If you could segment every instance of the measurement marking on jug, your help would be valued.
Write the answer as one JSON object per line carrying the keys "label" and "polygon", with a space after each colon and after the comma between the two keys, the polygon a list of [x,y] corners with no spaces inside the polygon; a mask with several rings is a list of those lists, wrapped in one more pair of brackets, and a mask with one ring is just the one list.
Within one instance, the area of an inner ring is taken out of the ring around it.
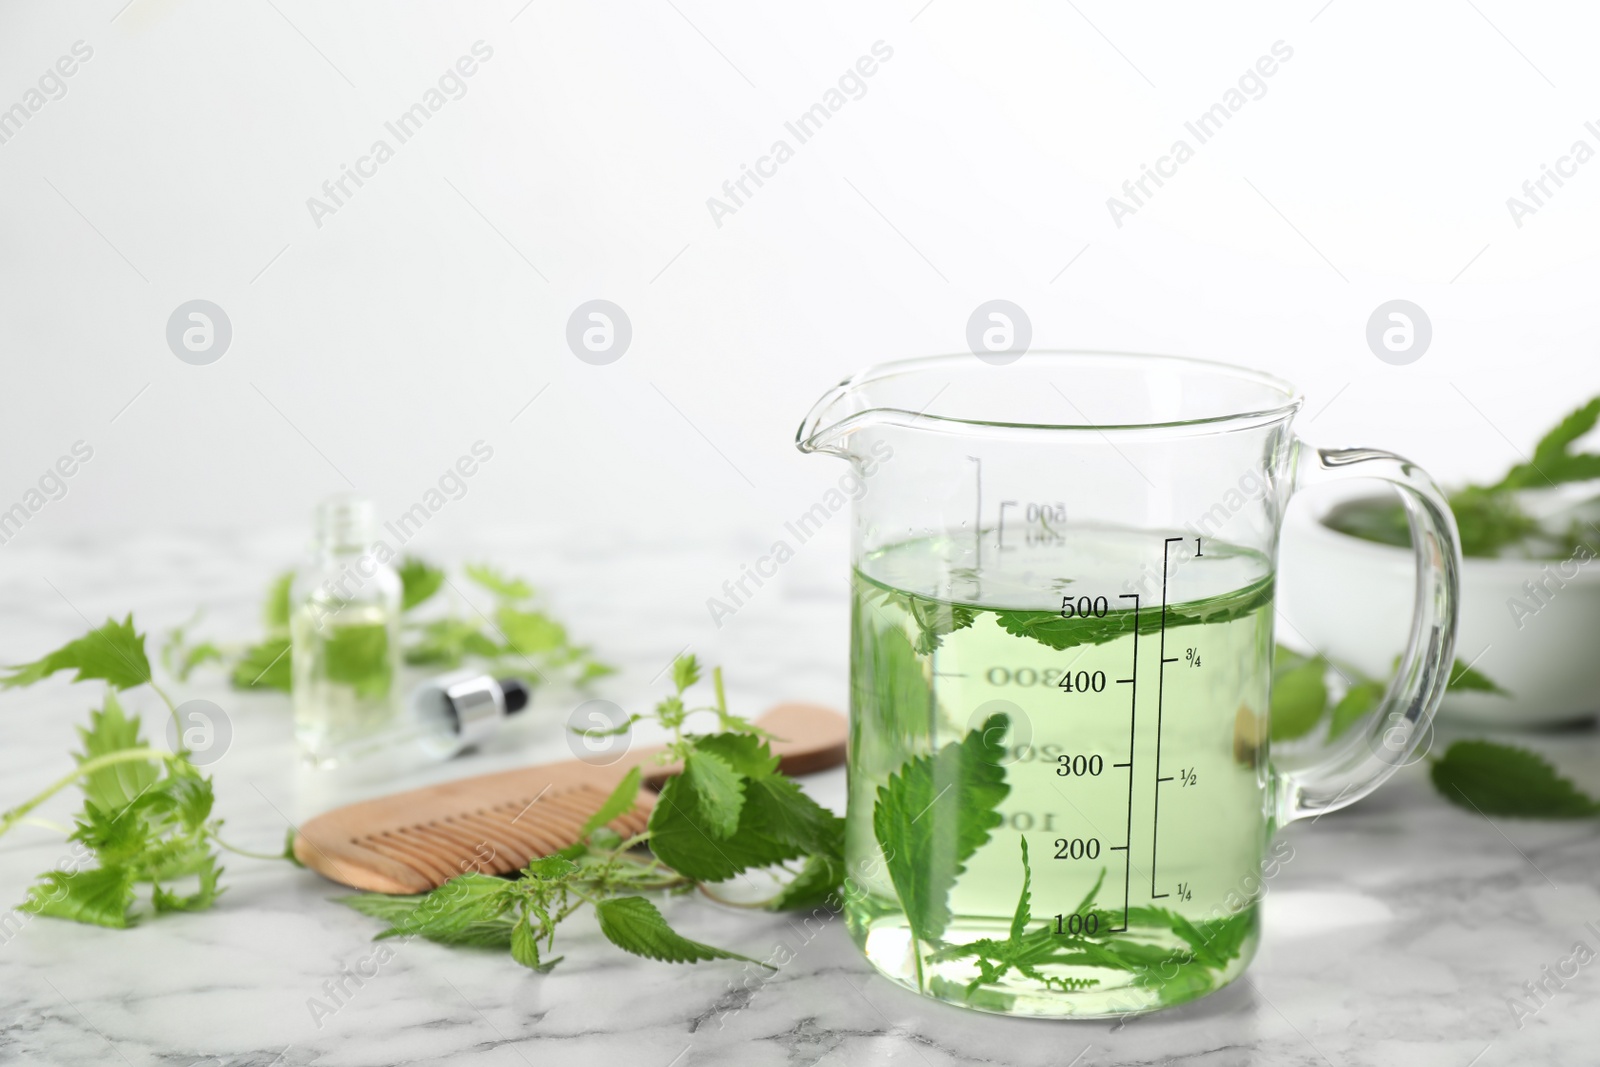
{"label": "measurement marking on jug", "polygon": [[[1162,736],[1164,709],[1164,674],[1167,663],[1178,662],[1178,657],[1166,657],[1165,642],[1168,608],[1168,575],[1170,545],[1184,541],[1180,536],[1164,539],[1162,573],[1162,611],[1160,621],[1157,709],[1157,725],[1155,741],[1155,765],[1156,777],[1153,786],[1153,802],[1151,856],[1151,899],[1165,899],[1169,894],[1156,892],[1158,865],[1160,787],[1163,782],[1172,780],[1171,776],[1161,776]],[[1200,539],[1196,537],[1196,556],[1200,554]]]}
{"label": "measurement marking on jug", "polygon": [[1018,551],[1019,545],[1007,543],[1007,508],[1015,507],[1023,510],[1023,546],[1035,548],[1045,544],[1063,544],[1063,533],[1052,524],[1066,525],[1067,509],[1065,502],[1004,500],[999,502],[996,531],[996,548],[1001,553]]}
{"label": "measurement marking on jug", "polygon": [[1121,594],[1120,598],[1134,600],[1132,629],[1133,637],[1132,667],[1129,678],[1116,680],[1120,684],[1130,684],[1128,760],[1124,763],[1117,763],[1113,767],[1126,767],[1128,771],[1126,824],[1124,844],[1113,849],[1125,852],[1124,903],[1124,918],[1122,926],[1114,932],[1126,932],[1129,926],[1130,887],[1131,883],[1131,831],[1133,804],[1137,698],[1138,643],[1140,600],[1139,594]]}
{"label": "measurement marking on jug", "polygon": [[966,457],[975,464],[974,485],[975,490],[973,539],[974,549],[974,572],[981,572],[982,568],[982,461],[980,457],[970,456]]}

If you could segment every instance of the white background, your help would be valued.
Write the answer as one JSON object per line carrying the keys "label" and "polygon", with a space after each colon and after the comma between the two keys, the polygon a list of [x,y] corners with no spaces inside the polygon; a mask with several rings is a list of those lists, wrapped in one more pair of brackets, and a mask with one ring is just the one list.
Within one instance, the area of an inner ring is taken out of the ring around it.
{"label": "white background", "polygon": [[[1519,229],[1505,200],[1566,150],[1600,114],[1595,14],[1578,3],[1522,7],[1503,0],[1196,5],[962,2],[744,4],[707,0],[446,4],[35,0],[0,12],[0,108],[12,105],[79,39],[94,55],[0,152],[1,507],[16,501],[79,438],[95,457],[11,544],[157,531],[301,529],[315,499],[353,484],[397,514],[478,438],[496,457],[426,531],[434,545],[483,527],[692,533],[727,525],[776,531],[842,472],[793,450],[793,429],[813,399],[848,371],[889,358],[962,349],[971,310],[997,296],[1028,310],[1036,346],[1100,346],[1212,356],[1279,372],[1307,392],[1301,431],[1316,443],[1383,445],[1413,457],[1445,481],[1495,476],[1563,412],[1598,389],[1595,235],[1600,215],[1600,160],[1589,164]],[[1280,39],[1294,55],[1152,201],[1117,228],[1105,204]],[[479,39],[495,53],[426,127],[319,229],[306,202],[367,147]],[[880,39],[894,56],[751,200],[716,226],[705,202],[756,158]],[[1395,297],[1416,301],[1433,320],[1432,347],[1409,367],[1380,363],[1364,342],[1372,309]],[[232,320],[232,347],[210,367],[180,363],[164,339],[173,308],[195,297],[217,302]],[[568,315],[597,296],[627,309],[633,345],[611,366],[580,363],[564,342]]]}

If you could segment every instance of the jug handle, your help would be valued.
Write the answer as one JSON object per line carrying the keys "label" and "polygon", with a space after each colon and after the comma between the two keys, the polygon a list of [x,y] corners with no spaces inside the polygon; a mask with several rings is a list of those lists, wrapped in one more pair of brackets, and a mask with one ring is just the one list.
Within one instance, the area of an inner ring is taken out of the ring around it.
{"label": "jug handle", "polygon": [[1358,479],[1378,479],[1396,487],[1408,516],[1416,566],[1413,616],[1406,646],[1381,701],[1360,730],[1354,730],[1323,759],[1308,766],[1274,771],[1277,826],[1343,808],[1372,792],[1406,762],[1428,730],[1453,669],[1462,557],[1453,513],[1430,476],[1417,465],[1393,453],[1372,449],[1320,449],[1296,440],[1293,489]]}

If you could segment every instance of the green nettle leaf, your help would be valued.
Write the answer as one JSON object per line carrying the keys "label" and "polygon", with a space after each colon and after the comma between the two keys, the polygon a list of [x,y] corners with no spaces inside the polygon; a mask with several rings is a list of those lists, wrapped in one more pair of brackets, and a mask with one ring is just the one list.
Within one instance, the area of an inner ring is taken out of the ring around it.
{"label": "green nettle leaf", "polygon": [[336,898],[336,902],[347,906],[365,915],[382,920],[393,925],[408,921],[411,915],[422,905],[428,894],[414,895],[393,895],[378,893],[365,893]]}
{"label": "green nettle leaf", "polygon": [[565,627],[541,613],[503,605],[495,612],[495,621],[505,638],[509,652],[525,656],[534,653],[544,653],[568,647],[568,636]]}
{"label": "green nettle leaf", "polygon": [[1001,740],[1009,727],[1009,717],[997,713],[959,742],[947,743],[934,754],[909,760],[878,789],[873,815],[874,831],[912,934],[920,941],[936,942],[950,921],[948,896],[966,863],[1003,820],[997,809],[1009,792],[1001,762],[1005,751]]}
{"label": "green nettle leaf", "polygon": [[[996,621],[1007,632],[1016,636],[1029,637],[1055,650],[1064,650],[1084,644],[1100,644],[1134,633],[1134,617],[1132,611],[1114,611],[1101,618],[1095,616],[1064,618],[1056,611],[1009,610],[996,612]],[[1141,612],[1140,632],[1151,632],[1149,619]]]}
{"label": "green nettle leaf", "polygon": [[1328,702],[1325,674],[1328,664],[1321,656],[1306,658],[1280,646],[1275,652],[1270,707],[1270,736],[1273,741],[1290,740],[1308,735],[1321,720]]}
{"label": "green nettle leaf", "polygon": [[108,618],[106,623],[31,663],[2,668],[10,673],[0,678],[0,688],[14,688],[32,684],[61,670],[76,669],[75,682],[100,679],[117,689],[131,688],[151,681],[151,671],[144,647],[144,635],[135,632],[130,613],[121,623]]}
{"label": "green nettle leaf", "polygon": [[910,615],[917,628],[917,634],[912,643],[915,652],[920,655],[930,655],[941,646],[943,638],[956,631],[970,627],[976,619],[977,611],[967,606],[899,591],[883,590],[872,597],[886,604],[896,605]]}
{"label": "green nettle leaf", "polygon": [[404,657],[408,664],[452,667],[457,667],[469,656],[493,659],[503,651],[496,640],[485,634],[479,626],[463,619],[449,617],[429,621],[420,627],[420,638],[405,650]]}
{"label": "green nettle leaf", "polygon": [[1580,790],[1540,756],[1526,749],[1479,740],[1465,740],[1452,743],[1443,756],[1435,760],[1430,768],[1433,784],[1446,799],[1482,814],[1537,818],[1579,818],[1600,814],[1600,803]]}
{"label": "green nettle leaf", "polygon": [[697,780],[686,774],[670,778],[660,793],[650,819],[650,847],[660,860],[687,877],[705,881],[722,881],[749,869],[764,867],[819,852],[842,858],[843,820],[807,797],[794,781],[775,772],[777,762],[764,740],[746,735],[717,734],[694,738],[694,752],[714,754],[741,771],[762,771],[742,774],[744,795],[732,832],[723,833],[726,823],[710,823],[703,814],[707,804]]}
{"label": "green nettle leaf", "polygon": [[1514,466],[1496,488],[1536,488],[1550,484],[1600,477],[1600,456],[1584,453],[1570,453],[1570,446],[1593,429],[1600,418],[1600,397],[1596,397],[1569,414],[1538,442],[1530,462]]}
{"label": "green nettle leaf", "polygon": [[749,832],[757,837],[784,845],[792,854],[784,859],[818,853],[842,860],[844,820],[806,795],[795,781],[785,776],[775,775],[749,779],[746,783],[745,803],[739,823],[739,833]]}
{"label": "green nettle leaf", "polygon": [[907,748],[917,749],[928,734],[934,704],[926,662],[918,655],[906,634],[897,627],[882,628],[862,616],[863,605],[856,605],[857,618],[853,630],[858,645],[853,649],[851,676],[853,706],[857,714],[871,717],[860,732],[865,745],[885,750],[885,755]]}
{"label": "green nettle leaf", "polygon": [[[726,839],[717,839],[699,819],[700,801],[679,775],[668,780],[658,796],[649,824],[651,849],[662,862],[688,877],[703,881],[723,881],[747,869],[763,867],[798,857],[802,852],[791,845],[737,832]],[[752,809],[748,803],[741,812],[741,820],[749,819]]]}
{"label": "green nettle leaf", "polygon": [[51,871],[42,876],[41,883],[30,887],[28,899],[20,905],[21,910],[43,916],[49,916],[113,928],[125,928],[130,925],[130,911],[134,897],[134,872],[121,868],[112,867],[70,871]]}
{"label": "green nettle leaf", "polygon": [[218,887],[218,879],[223,870],[217,864],[214,856],[207,854],[197,872],[199,882],[197,892],[181,896],[158,885],[154,887],[152,894],[152,904],[157,913],[204,910],[210,908],[222,891]]}
{"label": "green nettle leaf", "polygon": [[524,915],[513,927],[510,944],[511,955],[516,962],[538,971],[542,966],[537,939],[528,916]]}
{"label": "green nettle leaf", "polygon": [[1381,699],[1385,691],[1385,685],[1379,682],[1363,681],[1352,685],[1331,711],[1328,736],[1330,740],[1339,737],[1371,711]]}
{"label": "green nettle leaf", "polygon": [[292,688],[292,668],[290,639],[286,636],[268,638],[247,648],[230,672],[230,683],[236,689],[270,689],[290,692]]}
{"label": "green nettle leaf", "polygon": [[[149,789],[160,776],[160,767],[152,761],[130,761],[99,768],[83,778],[80,784],[87,806],[109,816],[115,816]],[[76,760],[80,765],[92,759],[114,752],[143,747],[138,716],[128,717],[112,692],[107,691],[102,709],[91,710],[89,727],[77,727],[83,750]]]}
{"label": "green nettle leaf", "polygon": [[480,873],[470,873],[458,877],[420,897],[396,898],[381,894],[360,894],[339,898],[339,902],[363,913],[390,922],[389,928],[379,933],[375,939],[412,935],[443,944],[506,948],[510,947],[516,919],[509,912],[515,893],[515,883]]}
{"label": "green nettle leaf", "polygon": [[1021,940],[1031,919],[1031,868],[1026,837],[1019,834],[1023,872],[1023,882],[1018,902],[1013,917],[1010,929],[1010,938],[1014,943]]}
{"label": "green nettle leaf", "polygon": [[[1402,504],[1386,499],[1352,501],[1333,508],[1324,519],[1325,525],[1339,532],[1373,542],[1407,548],[1411,545],[1409,520]],[[1466,540],[1463,536],[1463,555],[1471,555],[1466,549]],[[1458,530],[1460,525],[1460,515],[1458,511]]]}
{"label": "green nettle leaf", "polygon": [[[1328,720],[1328,741],[1338,739],[1370,713],[1380,702],[1386,690],[1385,681],[1366,678],[1346,666],[1341,672],[1354,678],[1342,697],[1330,707],[1326,677],[1329,661],[1319,656],[1307,657],[1281,645],[1275,648],[1271,706],[1271,738],[1276,741],[1297,739],[1311,734],[1325,716]],[[1452,691],[1477,691],[1510,696],[1489,678],[1458,661],[1454,663],[1448,688]],[[1398,655],[1391,666],[1391,676],[1398,668]]]}
{"label": "green nettle leaf", "polygon": [[713,754],[725,761],[740,775],[749,778],[764,778],[772,776],[778,772],[779,758],[773,755],[767,742],[760,737],[743,733],[724,732],[696,736],[693,740],[694,748],[698,751]]}
{"label": "green nettle leaf", "polygon": [[1510,693],[1478,671],[1456,660],[1453,665],[1452,672],[1447,688],[1452,691],[1469,691],[1484,692],[1509,697]]}
{"label": "green nettle leaf", "polygon": [[672,664],[672,677],[675,688],[681,693],[697,683],[700,677],[700,669],[696,658],[693,654],[678,657]]}
{"label": "green nettle leaf", "polygon": [[387,695],[394,680],[389,658],[389,631],[385,623],[334,626],[323,647],[326,676],[331,681],[350,686],[363,698],[376,699]]}
{"label": "green nettle leaf", "polygon": [[176,665],[175,676],[180,682],[187,681],[195,669],[207,662],[224,662],[224,655],[220,647],[207,640],[187,649],[181,661]]}
{"label": "green nettle leaf", "polygon": [[770,910],[804,910],[837,906],[845,872],[843,860],[832,856],[816,853],[808,857],[799,874],[785,886],[767,905]]}
{"label": "green nettle leaf", "polygon": [[295,573],[291,570],[281,573],[273,580],[263,605],[263,620],[269,632],[283,631],[288,629],[291,615],[291,589]]}
{"label": "green nettle leaf", "polygon": [[172,776],[166,784],[166,793],[172,800],[174,813],[185,828],[191,832],[199,829],[210,816],[214,802],[214,793],[211,780],[194,775]]}
{"label": "green nettle leaf", "polygon": [[523,579],[506,575],[488,564],[470,564],[464,567],[464,573],[474,582],[503,600],[512,601],[525,600],[533,596],[535,590]]}
{"label": "green nettle leaf", "polygon": [[417,557],[405,556],[396,569],[402,583],[402,611],[408,611],[432,598],[441,587],[445,579],[444,571]]}
{"label": "green nettle leaf", "polygon": [[[581,687],[600,678],[615,674],[618,669],[610,665],[591,660],[584,663],[578,675],[575,680],[575,684]],[[582,651],[586,656],[589,652],[586,646]]]}
{"label": "green nettle leaf", "polygon": [[702,824],[717,838],[726,838],[736,831],[744,801],[743,777],[725,760],[712,752],[692,748],[684,760],[683,778],[688,779],[697,802],[697,813]]}
{"label": "green nettle leaf", "polygon": [[589,838],[594,832],[632,809],[636,801],[641,781],[641,770],[636,766],[629,770],[600,807],[585,821],[578,835],[580,841]]}
{"label": "green nettle leaf", "polygon": [[152,846],[152,826],[143,813],[150,808],[149,791],[140,794],[139,800],[110,810],[89,803],[75,819],[75,828],[69,839],[83,844],[91,850],[102,867],[126,868],[130,873],[136,873]]}
{"label": "green nettle leaf", "polygon": [[[1062,617],[1060,611],[1008,610],[995,612],[996,622],[1010,634],[1031,638],[1057,651],[1084,645],[1104,644],[1135,631],[1135,611],[1114,606],[1103,616],[1091,614]],[[1179,626],[1225,622],[1247,616],[1272,601],[1274,586],[1272,578],[1264,578],[1243,592],[1203,601],[1172,605],[1165,614],[1165,628],[1169,631]],[[1137,613],[1137,630],[1140,635],[1158,633],[1163,627],[1162,611],[1145,609]]]}
{"label": "green nettle leaf", "polygon": [[600,900],[594,905],[602,934],[614,944],[632,954],[664,962],[693,962],[716,959],[732,959],[772,966],[751,958],[688,939],[673,931],[655,906],[646,898],[638,896],[626,896]]}
{"label": "green nettle leaf", "polygon": [[179,682],[187,681],[196,668],[208,662],[224,662],[225,655],[221,647],[210,641],[204,641],[191,645],[186,644],[188,630],[200,617],[198,610],[190,621],[171,630],[160,651],[160,658],[163,665]]}
{"label": "green nettle leaf", "polygon": [[535,858],[525,869],[529,877],[550,881],[557,881],[569,878],[580,870],[580,866],[561,854]]}
{"label": "green nettle leaf", "polygon": [[[1449,494],[1448,501],[1456,518],[1463,555],[1472,558],[1496,557],[1502,549],[1534,537],[1541,529],[1539,522],[1525,512],[1510,492],[1468,486]],[[1410,545],[1409,531],[1404,544]]]}

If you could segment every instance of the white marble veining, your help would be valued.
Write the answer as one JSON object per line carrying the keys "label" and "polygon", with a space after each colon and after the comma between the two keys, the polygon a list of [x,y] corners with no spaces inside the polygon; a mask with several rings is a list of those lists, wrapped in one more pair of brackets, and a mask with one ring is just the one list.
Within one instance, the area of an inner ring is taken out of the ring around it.
{"label": "white marble veining", "polygon": [[[794,958],[770,976],[754,977],[735,963],[674,967],[622,956],[582,917],[563,933],[566,960],[549,976],[532,975],[499,954],[392,941],[380,956],[372,921],[328,902],[338,888],[284,863],[228,858],[225,895],[214,911],[151,920],[123,932],[13,916],[0,931],[0,1062],[33,1064],[468,1065],[848,1065],[1391,1064],[1449,1067],[1593,1062],[1600,1010],[1600,967],[1585,966],[1519,1027],[1508,1004],[1583,941],[1600,950],[1600,825],[1490,821],[1440,802],[1417,765],[1358,807],[1287,831],[1295,853],[1267,892],[1264,947],[1243,981],[1201,1002],[1120,1025],[1011,1020],[969,1013],[917,998],[874,976],[835,920],[809,931],[792,917],[727,909],[693,897],[662,905],[684,933],[763,958],[781,944]],[[785,697],[843,703],[846,665],[843,545],[818,540],[720,632],[711,626],[703,602],[763,541],[750,536],[638,546],[589,537],[539,544],[520,534],[450,548],[450,556],[485,554],[534,576],[576,633],[626,668],[603,695],[635,704],[660,691],[652,679],[684,645],[728,667],[732,699],[750,711]],[[7,550],[0,564],[0,659],[25,660],[82,629],[82,620],[130,610],[155,634],[206,603],[208,632],[234,637],[250,634],[260,587],[296,546],[291,536],[242,542],[174,540]],[[287,821],[319,806],[330,791],[291,770],[286,701],[231,693],[212,677],[183,691],[220,702],[233,719],[234,747],[213,769],[229,838],[246,847],[276,849]],[[96,687],[58,683],[0,696],[0,804],[12,804],[58,775]],[[572,701],[543,692],[526,722],[489,751],[432,771],[435,777],[566,755],[561,724]],[[0,899],[10,903],[66,850],[57,833],[25,825],[0,842]],[[1575,773],[1600,782],[1600,738],[1585,730],[1535,741]],[[820,800],[842,802],[842,771],[812,780]],[[76,801],[64,795],[40,813],[61,821]]]}

